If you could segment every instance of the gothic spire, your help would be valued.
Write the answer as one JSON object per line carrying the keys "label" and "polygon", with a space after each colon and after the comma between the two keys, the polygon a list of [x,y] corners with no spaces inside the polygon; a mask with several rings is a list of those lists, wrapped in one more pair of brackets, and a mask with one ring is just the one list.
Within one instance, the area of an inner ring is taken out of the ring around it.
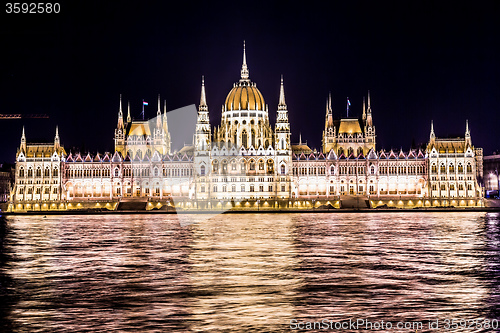
{"label": "gothic spire", "polygon": [[202,76],[202,85],[201,90],[200,103],[199,108],[202,109],[202,107],[207,107],[206,98],[205,88],[204,83],[204,76]]}
{"label": "gothic spire", "polygon": [[161,109],[161,105],[160,94],[158,94],[158,104],[156,120],[157,124],[157,128],[160,129],[162,125]]}
{"label": "gothic spire", "polygon": [[327,105],[328,109],[327,110],[329,114],[332,114],[332,103],[331,92],[329,92],[328,101],[328,107]]}
{"label": "gothic spire", "polygon": [[22,132],[21,143],[20,147],[21,151],[26,151],[26,144],[25,129],[23,125]]}
{"label": "gothic spire", "polygon": [[283,75],[281,75],[281,80],[280,93],[279,102],[279,106],[286,106],[285,97],[284,87],[283,80]]}
{"label": "gothic spire", "polygon": [[468,124],[468,120],[466,120],[466,124],[465,141],[466,147],[472,145],[471,142],[471,137],[469,128]]}
{"label": "gothic spire", "polygon": [[119,110],[118,115],[118,122],[117,127],[119,128],[123,128],[123,119],[122,102],[122,95],[120,94]]}
{"label": "gothic spire", "polygon": [[130,101],[128,101],[128,106],[127,121],[128,123],[131,122],[130,107]]}
{"label": "gothic spire", "polygon": [[248,80],[249,76],[249,73],[246,61],[246,53],[245,46],[245,42],[244,40],[243,47],[243,62],[241,72],[241,79],[244,80]]}
{"label": "gothic spire", "polygon": [[60,146],[60,140],[58,130],[58,126],[56,126],[56,131],[55,135],[54,144],[56,151]]}
{"label": "gothic spire", "polygon": [[433,125],[433,120],[431,120],[431,127],[430,138],[431,140],[435,139],[435,135]]}

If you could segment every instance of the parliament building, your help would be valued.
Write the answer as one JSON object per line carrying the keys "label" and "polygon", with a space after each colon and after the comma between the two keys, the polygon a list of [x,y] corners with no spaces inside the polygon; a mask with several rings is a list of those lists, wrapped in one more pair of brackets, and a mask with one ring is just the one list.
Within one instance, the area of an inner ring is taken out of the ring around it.
{"label": "parliament building", "polygon": [[432,122],[427,149],[404,151],[388,151],[376,148],[376,133],[369,92],[360,117],[334,119],[330,95],[327,99],[321,149],[313,149],[303,142],[292,143],[283,78],[281,82],[274,128],[269,119],[269,108],[256,84],[251,81],[244,48],[240,79],[234,84],[222,106],[220,126],[211,128],[203,78],[192,143],[175,152],[171,151],[171,136],[168,128],[166,106],[162,113],[159,97],[157,115],[153,120],[132,120],[129,107],[125,118],[120,97],[117,125],[114,132],[115,152],[102,154],[70,154],[61,146],[57,127],[53,144],[27,143],[24,127],[16,158],[15,183],[10,196],[9,211],[120,209],[131,207],[147,209],[207,210],[248,209],[253,210],[335,208],[369,208],[384,207],[405,208],[428,207],[478,207],[483,205],[483,191],[478,181],[482,176],[482,149],[473,147],[470,131],[465,120],[464,138],[436,138]]}

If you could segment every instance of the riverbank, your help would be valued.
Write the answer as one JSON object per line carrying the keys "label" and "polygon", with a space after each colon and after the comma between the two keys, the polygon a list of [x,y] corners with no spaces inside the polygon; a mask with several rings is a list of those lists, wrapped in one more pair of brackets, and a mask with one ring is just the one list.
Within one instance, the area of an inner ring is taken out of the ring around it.
{"label": "riverbank", "polygon": [[225,211],[209,210],[180,210],[176,211],[172,210],[168,211],[156,210],[129,210],[131,211],[123,210],[119,211],[115,210],[81,210],[59,211],[36,211],[14,212],[0,212],[0,215],[107,215],[154,214],[297,214],[320,213],[400,213],[409,212],[413,213],[420,212],[500,212],[500,207],[466,207],[462,208],[454,207],[436,207],[420,208],[411,209],[399,208],[365,209],[288,209],[274,210],[270,209],[250,210],[229,210]]}

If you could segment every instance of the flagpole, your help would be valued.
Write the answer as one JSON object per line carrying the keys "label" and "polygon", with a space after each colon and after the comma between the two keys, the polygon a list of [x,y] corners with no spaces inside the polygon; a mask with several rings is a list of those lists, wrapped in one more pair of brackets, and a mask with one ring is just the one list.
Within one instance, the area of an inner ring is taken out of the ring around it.
{"label": "flagpole", "polygon": [[349,99],[347,96],[347,119],[349,116]]}

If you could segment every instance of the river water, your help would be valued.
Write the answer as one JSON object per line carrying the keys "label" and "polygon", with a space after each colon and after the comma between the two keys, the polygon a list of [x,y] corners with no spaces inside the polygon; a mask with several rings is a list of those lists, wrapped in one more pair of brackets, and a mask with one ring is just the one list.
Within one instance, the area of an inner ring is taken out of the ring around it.
{"label": "river water", "polygon": [[[294,332],[321,321],[334,331],[349,332],[372,331],[413,332],[417,329],[396,329],[396,323],[413,324],[423,322],[418,332],[494,332],[500,330],[492,328],[500,317],[500,214],[469,212],[464,213],[388,213],[276,214],[229,214],[212,216],[192,215],[181,221],[174,215],[10,216],[0,222],[0,330],[7,332],[79,332],[84,331],[115,332]],[[350,320],[373,325],[333,329]],[[447,328],[453,318],[460,320],[468,329]],[[392,329],[382,326],[381,321],[393,325]],[[485,320],[491,325],[485,329]]]}

